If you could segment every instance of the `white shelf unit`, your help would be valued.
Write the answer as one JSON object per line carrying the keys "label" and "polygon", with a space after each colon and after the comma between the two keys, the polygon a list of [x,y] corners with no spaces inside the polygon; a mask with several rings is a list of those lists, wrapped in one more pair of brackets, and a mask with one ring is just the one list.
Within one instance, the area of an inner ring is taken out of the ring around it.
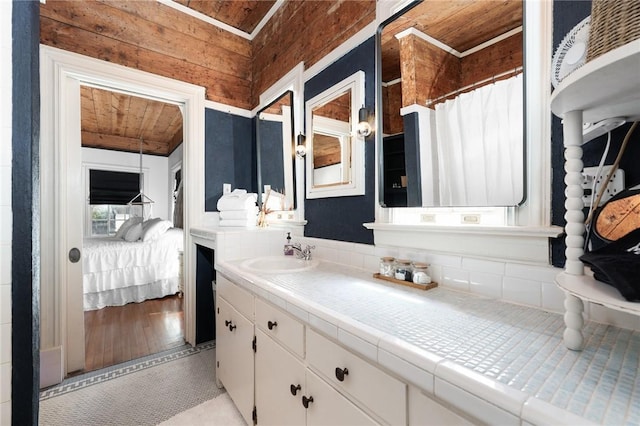
{"label": "white shelf unit", "polygon": [[597,303],[612,309],[640,315],[640,303],[627,302],[613,287],[597,281],[590,275],[585,275],[585,268],[579,257],[583,254],[584,238],[583,190],[581,185],[583,164],[582,135],[583,122],[593,123],[607,118],[624,117],[628,122],[640,119],[640,40],[635,40],[608,52],[592,60],[566,77],[551,96],[551,111],[563,120],[563,128],[565,151],[565,181],[567,185],[565,194],[566,220],[566,260],[565,271],[557,277],[556,283],[566,292],[564,343],[571,350],[581,350],[584,344],[583,329],[583,301]]}

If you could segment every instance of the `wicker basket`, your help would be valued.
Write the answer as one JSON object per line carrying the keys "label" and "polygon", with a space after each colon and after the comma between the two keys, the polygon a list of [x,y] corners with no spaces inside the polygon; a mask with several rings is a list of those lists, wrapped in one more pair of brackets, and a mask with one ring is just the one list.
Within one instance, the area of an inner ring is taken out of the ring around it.
{"label": "wicker basket", "polygon": [[632,41],[640,38],[640,0],[592,0],[592,6],[588,48],[587,57],[587,62],[603,54]]}

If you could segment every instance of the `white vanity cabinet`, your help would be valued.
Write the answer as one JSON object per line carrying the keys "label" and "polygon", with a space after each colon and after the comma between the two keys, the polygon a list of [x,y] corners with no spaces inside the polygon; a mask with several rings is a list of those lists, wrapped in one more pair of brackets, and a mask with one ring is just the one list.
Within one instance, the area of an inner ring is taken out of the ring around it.
{"label": "white vanity cabinet", "polygon": [[252,417],[254,405],[254,353],[252,345],[254,337],[253,310],[253,296],[249,293],[235,285],[223,277],[219,277],[217,281],[216,324],[216,376],[218,381],[222,383],[247,423],[252,424]]}
{"label": "white vanity cabinet", "polygon": [[435,401],[427,396],[414,386],[409,386],[408,396],[409,418],[409,426],[430,425],[445,425],[468,426],[472,426],[473,423]]}
{"label": "white vanity cabinet", "polygon": [[324,426],[328,425],[337,426],[345,426],[378,425],[375,421],[323,380],[311,371],[307,369],[306,374],[306,391],[303,397],[307,400],[306,421],[306,426]]}
{"label": "white vanity cabinet", "polygon": [[284,346],[291,352],[301,358],[304,358],[304,325],[299,321],[288,314],[261,299],[256,299],[255,303],[256,307],[255,320],[256,326],[260,328],[264,331],[266,336],[276,340]]}
{"label": "white vanity cabinet", "polygon": [[375,425],[374,421],[335,389],[309,370],[305,361],[305,331],[310,332],[300,321],[276,307],[256,297],[255,306],[256,343],[255,364],[255,393],[257,420],[257,425]]}
{"label": "white vanity cabinet", "polygon": [[385,423],[395,425],[406,424],[406,385],[402,382],[312,330],[308,329],[307,334],[307,360],[310,368],[315,370],[331,384],[347,393],[383,419]]}
{"label": "white vanity cabinet", "polygon": [[[414,400],[414,408],[409,407],[406,383],[347,349],[339,343],[317,332],[300,319],[233,283],[219,273],[217,283],[217,378],[226,389],[248,424],[271,425],[365,425],[385,424],[396,425],[418,424],[424,421],[419,408],[426,396]],[[408,413],[414,413],[410,419]]]}
{"label": "white vanity cabinet", "polygon": [[305,424],[306,412],[302,404],[302,394],[306,392],[305,367],[302,361],[297,358],[258,328],[256,329],[257,347],[255,358],[255,397],[258,425],[289,425],[296,426]]}

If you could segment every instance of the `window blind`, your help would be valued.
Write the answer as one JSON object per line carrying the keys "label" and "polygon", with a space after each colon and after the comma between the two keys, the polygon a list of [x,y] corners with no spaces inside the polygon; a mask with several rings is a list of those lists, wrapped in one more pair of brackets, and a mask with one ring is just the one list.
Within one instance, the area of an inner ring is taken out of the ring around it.
{"label": "window blind", "polygon": [[106,204],[121,205],[125,205],[134,197],[139,193],[140,180],[139,173],[122,172],[103,170],[90,170],[90,188],[89,203],[92,205]]}

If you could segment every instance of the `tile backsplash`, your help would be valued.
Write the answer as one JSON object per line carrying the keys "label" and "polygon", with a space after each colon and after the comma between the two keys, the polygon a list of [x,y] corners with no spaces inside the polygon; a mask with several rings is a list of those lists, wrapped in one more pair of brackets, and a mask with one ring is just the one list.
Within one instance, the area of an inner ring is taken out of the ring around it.
{"label": "tile backsplash", "polygon": [[[465,292],[557,313],[564,313],[564,292],[555,284],[554,277],[563,270],[552,266],[541,266],[472,258],[460,255],[421,251],[399,247],[369,245],[294,235],[293,242],[314,246],[313,257],[331,262],[351,266],[373,273],[378,272],[380,257],[390,256],[428,263],[428,272],[433,280],[443,287],[457,291]],[[281,255],[287,231],[280,228],[268,228],[225,232],[218,235],[218,260],[227,260],[269,255]],[[584,319],[634,330],[640,330],[640,317],[606,308],[597,304],[585,303]]]}
{"label": "tile backsplash", "polygon": [[[559,313],[564,313],[564,292],[555,284],[554,277],[563,270],[552,266],[540,266],[480,259],[454,255],[412,250],[399,247],[384,247],[312,238],[302,237],[296,239],[303,244],[315,245],[314,255],[318,258],[337,263],[357,267],[374,273],[378,271],[380,256],[390,256],[424,262],[430,265],[428,271],[433,281],[446,288],[458,291],[466,292]],[[640,330],[640,317],[608,309],[600,305],[587,303],[585,307],[585,319],[629,329]]]}

